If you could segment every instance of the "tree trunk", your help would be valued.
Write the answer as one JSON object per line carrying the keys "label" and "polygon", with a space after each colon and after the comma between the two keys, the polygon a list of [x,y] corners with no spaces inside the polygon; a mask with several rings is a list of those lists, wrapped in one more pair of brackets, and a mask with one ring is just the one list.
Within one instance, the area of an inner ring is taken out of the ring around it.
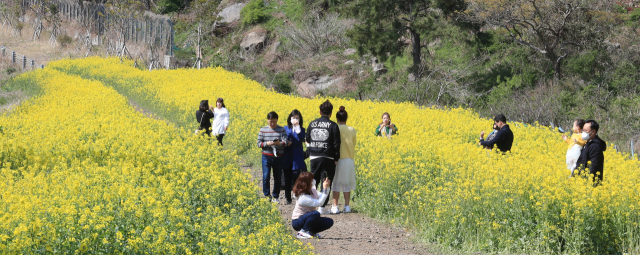
{"label": "tree trunk", "polygon": [[419,79],[420,74],[419,70],[421,62],[421,51],[420,38],[420,34],[416,31],[412,29],[408,29],[411,34],[412,40],[412,48],[413,68],[412,66],[414,76]]}

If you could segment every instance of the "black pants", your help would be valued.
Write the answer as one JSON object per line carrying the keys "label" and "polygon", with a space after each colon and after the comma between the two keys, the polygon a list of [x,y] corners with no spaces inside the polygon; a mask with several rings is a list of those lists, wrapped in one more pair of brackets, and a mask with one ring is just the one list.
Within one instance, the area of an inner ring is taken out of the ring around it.
{"label": "black pants", "polygon": [[[198,129],[202,131],[201,132],[202,133],[200,133],[203,137],[205,133],[206,134],[210,137],[211,137],[211,132],[210,128],[207,128],[201,127]],[[203,129],[205,131],[203,132],[202,132]]]}
{"label": "black pants", "polygon": [[222,141],[225,134],[219,134],[216,136],[217,142],[218,140],[218,145],[223,146],[223,145]]}
{"label": "black pants", "polygon": [[283,185],[285,192],[285,197],[287,200],[291,200],[292,198],[291,194],[292,188],[301,172],[305,170],[296,169],[298,170],[287,169],[283,169]]}
{"label": "black pants", "polygon": [[[322,172],[326,172],[326,176],[332,183],[335,175],[336,162],[333,159],[321,157],[310,160],[310,164],[311,172],[314,174],[314,178],[316,182],[316,189],[317,185],[323,186],[321,180]],[[323,205],[323,207],[326,206],[329,200],[328,196]]]}

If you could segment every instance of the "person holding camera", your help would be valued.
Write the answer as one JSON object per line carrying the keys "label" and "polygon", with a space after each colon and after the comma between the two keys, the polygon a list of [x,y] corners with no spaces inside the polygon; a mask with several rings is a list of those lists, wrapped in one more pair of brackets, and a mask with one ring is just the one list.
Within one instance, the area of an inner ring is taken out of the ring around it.
{"label": "person holding camera", "polygon": [[390,139],[392,135],[396,135],[398,133],[398,129],[396,125],[392,123],[391,122],[390,114],[388,112],[384,112],[382,116],[382,122],[377,126],[376,127],[375,135],[378,136],[386,137]]}
{"label": "person holding camera", "polygon": [[317,209],[327,202],[331,186],[331,182],[328,178],[324,178],[322,184],[323,188],[322,193],[318,194],[313,174],[309,172],[302,172],[299,176],[293,188],[293,193],[297,200],[296,204],[292,213],[292,226],[294,230],[298,231],[297,238],[305,239],[314,237],[319,238],[321,237],[317,233],[324,231],[332,227],[334,222],[331,218],[321,217],[320,213]]}
{"label": "person holding camera", "polygon": [[[210,120],[214,118],[214,112],[213,114],[212,109],[214,108],[209,105],[208,100],[202,100],[200,103],[198,112],[197,110],[196,113],[196,119],[199,123],[196,134],[202,134],[206,133],[210,138],[211,135],[211,129],[212,125]],[[200,131],[204,130],[204,132]]]}
{"label": "person holding camera", "polygon": [[[273,111],[267,114],[268,125],[260,129],[257,140],[257,146],[262,148],[262,162],[263,178],[262,182],[263,186],[263,194],[265,197],[272,198],[272,203],[279,203],[280,182],[284,157],[284,149],[287,145],[287,134],[285,129],[277,124],[278,120],[278,114]],[[273,191],[270,196],[270,177],[271,171],[273,172],[274,182]]]}

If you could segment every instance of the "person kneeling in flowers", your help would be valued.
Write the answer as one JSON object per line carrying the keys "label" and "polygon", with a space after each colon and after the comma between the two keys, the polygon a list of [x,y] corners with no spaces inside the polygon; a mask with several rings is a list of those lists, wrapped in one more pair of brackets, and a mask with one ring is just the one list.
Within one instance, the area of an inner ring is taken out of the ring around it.
{"label": "person kneeling in flowers", "polygon": [[390,114],[386,112],[382,114],[382,122],[377,126],[376,127],[375,135],[384,137],[391,138],[391,136],[397,134],[398,130],[397,126],[395,124],[391,123]]}
{"label": "person kneeling in flowers", "polygon": [[294,185],[293,192],[297,200],[295,207],[292,214],[292,226],[294,230],[299,231],[296,237],[304,239],[314,237],[321,238],[317,233],[324,231],[332,227],[334,222],[331,218],[321,217],[316,208],[322,206],[328,198],[331,186],[331,181],[327,178],[324,179],[322,193],[318,194],[313,174],[309,172],[302,172]]}

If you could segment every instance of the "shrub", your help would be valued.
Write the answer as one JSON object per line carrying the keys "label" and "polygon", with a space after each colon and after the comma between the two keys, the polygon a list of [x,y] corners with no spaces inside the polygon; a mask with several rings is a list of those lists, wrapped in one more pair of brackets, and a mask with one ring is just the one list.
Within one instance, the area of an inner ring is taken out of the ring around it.
{"label": "shrub", "polygon": [[16,72],[17,71],[16,68],[12,67],[9,67],[6,69],[7,75],[10,75]]}
{"label": "shrub", "polygon": [[258,24],[266,21],[272,16],[268,12],[263,0],[253,0],[241,10],[241,15],[242,25],[245,26],[249,25]]}
{"label": "shrub", "polygon": [[335,46],[344,46],[348,44],[349,40],[345,33],[352,26],[347,22],[340,19],[338,14],[329,14],[322,17],[316,16],[300,23],[299,27],[291,26],[286,26],[279,29],[279,32],[285,40],[284,41],[287,45],[286,49],[288,54],[300,59],[304,59],[322,53],[330,47]]}
{"label": "shrub", "polygon": [[182,0],[161,0],[157,2],[157,3],[159,10],[162,14],[165,14],[177,11],[183,8],[184,4]]}
{"label": "shrub", "polygon": [[73,42],[73,38],[68,35],[64,34],[57,37],[58,43],[59,43],[61,47],[65,47]]}

